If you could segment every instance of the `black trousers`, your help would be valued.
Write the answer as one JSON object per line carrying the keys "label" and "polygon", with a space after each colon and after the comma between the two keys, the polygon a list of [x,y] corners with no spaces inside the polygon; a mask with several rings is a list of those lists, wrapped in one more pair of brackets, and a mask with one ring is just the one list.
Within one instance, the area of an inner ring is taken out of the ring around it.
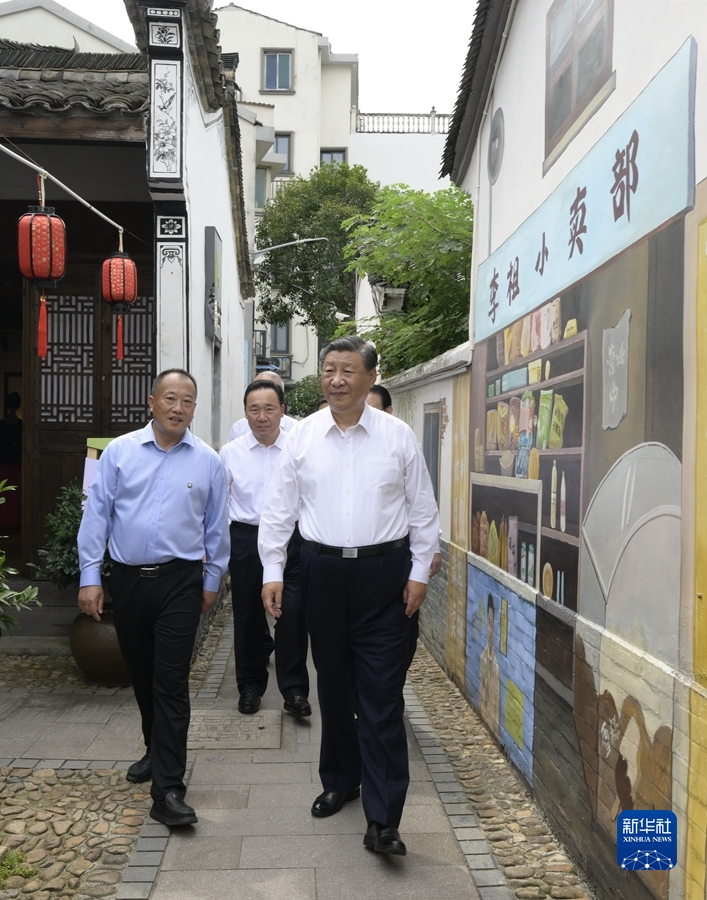
{"label": "black trousers", "polygon": [[316,670],[322,718],[322,735],[319,771],[324,791],[347,792],[361,785],[366,821],[398,827],[409,782],[408,752],[404,721],[403,689],[417,628],[416,617],[407,618],[402,593],[411,572],[410,550],[406,545],[380,556],[352,559],[320,555],[303,546],[301,557],[301,585]]}
{"label": "black trousers", "polygon": [[[261,597],[263,570],[257,547],[258,531],[257,526],[247,526],[234,522],[230,526],[231,552],[229,566],[232,582],[236,679],[239,692],[253,691],[262,696],[267,688],[268,678],[267,664],[271,649],[267,618]],[[284,574],[282,614],[275,623],[275,665],[278,687],[284,698],[288,699],[297,694],[307,697],[309,692],[309,678],[307,670],[308,637],[299,586],[299,558],[301,546],[301,537],[296,527],[288,546],[288,556]]]}
{"label": "black trousers", "polygon": [[141,713],[144,740],[152,755],[152,798],[161,801],[170,792],[185,793],[184,777],[187,753],[187,737],[190,718],[189,677],[190,665],[203,597],[203,568],[201,560],[185,563],[184,567],[155,578],[143,578],[135,569],[113,562],[108,578],[108,586],[113,603],[114,620],[121,649],[133,682],[134,693]]}

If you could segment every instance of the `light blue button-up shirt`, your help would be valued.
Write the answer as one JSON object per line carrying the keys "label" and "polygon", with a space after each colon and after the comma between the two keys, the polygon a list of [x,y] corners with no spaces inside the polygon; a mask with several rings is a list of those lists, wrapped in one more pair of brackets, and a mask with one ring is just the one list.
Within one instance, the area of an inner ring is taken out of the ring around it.
{"label": "light blue button-up shirt", "polygon": [[215,451],[188,430],[179,443],[166,452],[157,444],[151,421],[145,428],[117,438],[103,451],[87,502],[78,535],[78,543],[82,586],[101,584],[100,570],[107,540],[111,558],[126,565],[154,565],[174,559],[204,560],[204,590],[217,591],[227,568],[230,552],[227,512],[227,491],[221,463]]}

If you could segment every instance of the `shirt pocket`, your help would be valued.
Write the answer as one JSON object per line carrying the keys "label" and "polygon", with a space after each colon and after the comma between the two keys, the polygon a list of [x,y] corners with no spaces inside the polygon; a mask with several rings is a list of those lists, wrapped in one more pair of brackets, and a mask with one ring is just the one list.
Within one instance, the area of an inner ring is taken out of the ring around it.
{"label": "shirt pocket", "polygon": [[369,492],[389,497],[397,496],[403,489],[403,476],[397,459],[386,457],[371,457],[364,460],[364,471],[365,489]]}

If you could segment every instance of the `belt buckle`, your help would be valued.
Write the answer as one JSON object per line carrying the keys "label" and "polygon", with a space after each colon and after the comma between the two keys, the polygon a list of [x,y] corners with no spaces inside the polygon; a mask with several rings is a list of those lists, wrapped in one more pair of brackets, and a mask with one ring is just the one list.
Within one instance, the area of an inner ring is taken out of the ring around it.
{"label": "belt buckle", "polygon": [[159,576],[159,564],[154,566],[144,566],[140,568],[140,576],[142,577],[151,578]]}
{"label": "belt buckle", "polygon": [[342,548],[342,558],[354,559],[358,557],[358,548]]}

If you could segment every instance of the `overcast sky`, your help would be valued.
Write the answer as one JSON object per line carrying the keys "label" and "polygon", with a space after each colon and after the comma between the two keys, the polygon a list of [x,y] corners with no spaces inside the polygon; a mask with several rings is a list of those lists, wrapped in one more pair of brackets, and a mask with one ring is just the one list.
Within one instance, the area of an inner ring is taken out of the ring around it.
{"label": "overcast sky", "polygon": [[[396,0],[360,0],[347,4],[323,3],[319,0],[258,0],[239,5],[304,28],[319,32],[328,37],[333,53],[357,53],[359,57],[360,109],[365,112],[427,112],[434,105],[438,112],[452,112],[470,37],[476,0],[438,0],[430,6],[418,7],[418,12]],[[134,37],[122,0],[59,0],[63,5],[124,40],[134,43]],[[215,0],[215,7],[228,5],[224,0]]]}

